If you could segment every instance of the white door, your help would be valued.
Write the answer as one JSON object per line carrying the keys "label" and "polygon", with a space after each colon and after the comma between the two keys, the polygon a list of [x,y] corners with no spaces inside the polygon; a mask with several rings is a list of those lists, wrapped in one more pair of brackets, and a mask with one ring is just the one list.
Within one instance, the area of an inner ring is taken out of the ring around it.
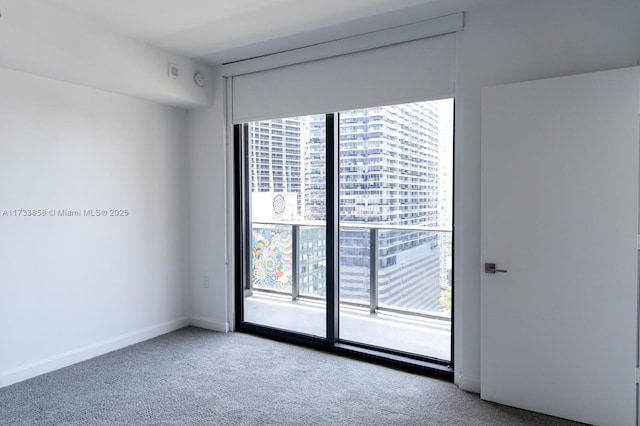
{"label": "white door", "polygon": [[[487,400],[588,423],[607,425],[631,425],[636,423],[637,291],[638,180],[640,109],[640,68],[623,69],[486,88],[482,93],[482,218],[481,343],[481,397]],[[492,263],[508,272],[484,273],[484,263]]]}

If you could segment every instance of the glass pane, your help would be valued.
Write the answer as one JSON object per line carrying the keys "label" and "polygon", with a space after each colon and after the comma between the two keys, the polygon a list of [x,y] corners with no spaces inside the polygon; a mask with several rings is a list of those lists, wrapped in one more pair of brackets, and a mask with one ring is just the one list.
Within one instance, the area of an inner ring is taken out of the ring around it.
{"label": "glass pane", "polygon": [[326,284],[325,201],[326,197],[325,182],[325,117],[320,115],[254,122],[248,124],[249,136],[249,161],[251,236],[251,278],[249,288],[244,295],[244,321],[248,322],[322,337],[326,337]]}
{"label": "glass pane", "polygon": [[358,304],[368,306],[370,297],[369,287],[370,283],[370,230],[362,228],[352,228],[340,226],[340,298],[341,302]]}
{"label": "glass pane", "polygon": [[452,207],[453,99],[346,111],[340,114],[340,210],[340,338],[349,340],[450,361],[451,333],[451,241]]}

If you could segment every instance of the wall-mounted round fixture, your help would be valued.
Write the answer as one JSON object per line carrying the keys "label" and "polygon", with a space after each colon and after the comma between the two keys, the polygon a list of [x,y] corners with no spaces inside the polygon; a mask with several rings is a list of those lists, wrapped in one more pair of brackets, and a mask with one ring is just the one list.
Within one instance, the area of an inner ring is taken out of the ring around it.
{"label": "wall-mounted round fixture", "polygon": [[199,87],[204,87],[205,85],[205,79],[204,75],[200,72],[196,72],[194,75],[194,80],[195,84]]}

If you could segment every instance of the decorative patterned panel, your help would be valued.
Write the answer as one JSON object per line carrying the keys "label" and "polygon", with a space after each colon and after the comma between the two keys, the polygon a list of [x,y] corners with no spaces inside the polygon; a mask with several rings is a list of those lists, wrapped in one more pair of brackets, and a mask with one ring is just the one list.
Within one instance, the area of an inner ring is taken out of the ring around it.
{"label": "decorative patterned panel", "polygon": [[254,228],[252,231],[252,281],[253,287],[285,292],[291,292],[292,288],[292,282],[293,264],[292,260],[293,248],[292,235],[290,229],[284,228],[277,229],[271,228]]}

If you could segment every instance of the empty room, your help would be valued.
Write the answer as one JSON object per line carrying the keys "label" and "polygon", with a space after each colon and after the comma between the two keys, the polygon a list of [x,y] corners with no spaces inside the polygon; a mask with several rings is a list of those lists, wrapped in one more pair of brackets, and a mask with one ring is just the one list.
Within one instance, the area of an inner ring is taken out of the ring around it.
{"label": "empty room", "polygon": [[640,1],[634,0],[219,0],[0,0],[0,424],[558,424],[637,425],[639,408],[640,92]]}

